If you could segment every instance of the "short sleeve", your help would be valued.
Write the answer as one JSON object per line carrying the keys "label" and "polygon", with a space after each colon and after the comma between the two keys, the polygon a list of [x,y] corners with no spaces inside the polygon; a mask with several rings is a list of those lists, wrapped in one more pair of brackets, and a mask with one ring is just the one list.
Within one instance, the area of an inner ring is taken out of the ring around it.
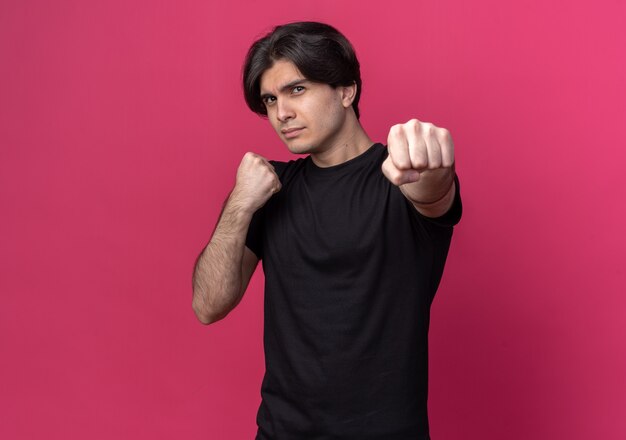
{"label": "short sleeve", "polygon": [[263,239],[264,210],[263,206],[254,213],[249,226],[246,238],[245,246],[249,248],[261,260],[263,256]]}
{"label": "short sleeve", "polygon": [[459,222],[462,216],[463,207],[462,206],[460,185],[458,177],[456,173],[454,179],[456,187],[454,199],[450,209],[444,214],[438,217],[428,217],[421,214],[416,210],[418,216],[430,223],[444,227],[453,227]]}

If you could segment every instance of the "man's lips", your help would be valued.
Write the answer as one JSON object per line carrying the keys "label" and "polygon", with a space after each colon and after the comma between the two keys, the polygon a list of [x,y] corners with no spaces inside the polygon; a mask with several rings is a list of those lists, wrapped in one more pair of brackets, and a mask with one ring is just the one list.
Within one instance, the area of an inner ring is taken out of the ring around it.
{"label": "man's lips", "polygon": [[285,138],[289,139],[295,137],[299,134],[301,133],[304,128],[305,127],[292,127],[294,128],[289,128],[281,129],[281,133],[283,134]]}

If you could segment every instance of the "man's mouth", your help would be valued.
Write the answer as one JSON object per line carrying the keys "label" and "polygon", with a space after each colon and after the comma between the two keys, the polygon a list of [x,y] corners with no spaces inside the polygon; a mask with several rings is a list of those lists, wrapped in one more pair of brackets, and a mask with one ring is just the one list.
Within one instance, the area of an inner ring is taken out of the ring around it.
{"label": "man's mouth", "polygon": [[281,129],[281,133],[283,134],[285,138],[290,139],[299,135],[304,129],[304,127],[292,127],[294,128],[289,128]]}

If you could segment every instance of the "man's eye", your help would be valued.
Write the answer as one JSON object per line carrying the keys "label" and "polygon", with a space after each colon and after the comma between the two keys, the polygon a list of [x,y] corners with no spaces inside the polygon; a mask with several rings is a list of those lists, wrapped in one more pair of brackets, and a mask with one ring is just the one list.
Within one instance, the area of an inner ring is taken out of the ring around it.
{"label": "man's eye", "polygon": [[269,105],[273,103],[274,102],[276,98],[272,96],[268,96],[263,99],[263,103],[264,101],[265,105]]}
{"label": "man's eye", "polygon": [[295,86],[292,91],[295,93],[299,93],[305,89],[303,86]]}

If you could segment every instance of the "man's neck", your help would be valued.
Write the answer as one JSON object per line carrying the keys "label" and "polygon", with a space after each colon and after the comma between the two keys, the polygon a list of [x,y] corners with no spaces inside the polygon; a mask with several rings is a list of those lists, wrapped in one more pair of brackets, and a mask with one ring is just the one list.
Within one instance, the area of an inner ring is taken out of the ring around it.
{"label": "man's neck", "polygon": [[329,148],[321,152],[309,154],[315,165],[324,168],[340,164],[360,155],[367,150],[372,144],[372,142],[356,118],[355,118],[346,134],[333,145]]}

